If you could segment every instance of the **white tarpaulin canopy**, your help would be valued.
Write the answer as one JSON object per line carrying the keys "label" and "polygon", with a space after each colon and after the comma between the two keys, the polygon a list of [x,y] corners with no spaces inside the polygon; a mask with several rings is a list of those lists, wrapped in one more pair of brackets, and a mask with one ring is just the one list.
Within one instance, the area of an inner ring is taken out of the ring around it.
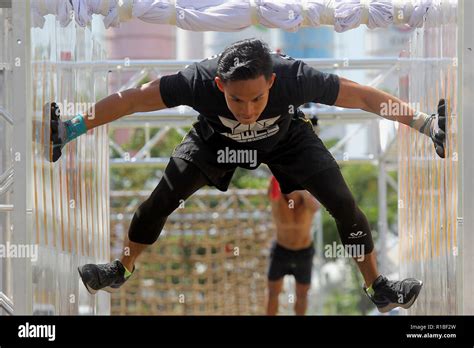
{"label": "white tarpaulin canopy", "polygon": [[94,14],[104,16],[104,24],[106,28],[119,26],[121,22],[136,18],[149,23],[175,25],[182,29],[196,31],[238,31],[252,25],[258,24],[271,28],[279,28],[289,31],[296,31],[301,27],[317,27],[323,25],[333,25],[336,32],[343,32],[365,24],[370,28],[384,28],[392,24],[402,24],[412,27],[421,27],[429,10],[431,16],[438,20],[437,25],[455,22],[457,12],[457,1],[427,0],[32,0],[32,10],[33,26],[42,27],[45,21],[44,16],[51,14],[56,16],[62,26],[67,26],[73,19],[81,26],[87,26],[91,21]]}

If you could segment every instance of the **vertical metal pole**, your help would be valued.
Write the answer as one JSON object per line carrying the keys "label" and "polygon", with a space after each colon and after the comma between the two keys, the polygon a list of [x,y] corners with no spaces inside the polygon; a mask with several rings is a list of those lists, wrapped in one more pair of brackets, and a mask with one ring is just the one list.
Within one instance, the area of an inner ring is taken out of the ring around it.
{"label": "vertical metal pole", "polygon": [[[404,195],[403,191],[407,188],[402,187],[401,180],[402,175],[401,170],[399,165],[398,170],[398,203],[398,235],[399,251],[402,249],[400,247],[400,242],[401,238],[405,238],[408,232],[401,229],[401,226],[405,226],[401,220],[401,216],[407,216],[402,214],[401,209],[407,209],[406,205],[403,201],[401,206],[400,203],[400,194]],[[402,101],[409,102],[410,81],[409,76],[409,67],[405,66],[406,67],[401,68],[399,76],[399,97]],[[398,271],[400,278],[406,276],[407,265],[405,260],[401,259],[401,253],[399,252],[398,259]],[[410,53],[406,50],[402,50],[399,55],[400,58],[410,58]],[[397,136],[399,137],[400,132]]]}
{"label": "vertical metal pole", "polygon": [[178,28],[176,28],[176,57],[178,60],[197,59],[201,59],[204,55],[204,32],[195,32]]}
{"label": "vertical metal pole", "polygon": [[316,214],[313,222],[316,229],[316,276],[318,280],[319,285],[320,293],[316,294],[315,300],[316,302],[316,314],[321,315],[323,314],[324,300],[323,279],[321,268],[324,263],[324,257],[323,253],[324,249],[323,242],[323,228],[322,207],[320,207]]}
{"label": "vertical metal pole", "polygon": [[381,155],[378,164],[378,217],[379,239],[380,246],[378,252],[378,258],[379,262],[380,272],[383,273],[389,272],[387,265],[387,234],[388,230],[387,213],[387,192],[386,171],[385,160]]}
{"label": "vertical metal pole", "polygon": [[[31,231],[31,201],[29,193],[30,188],[30,172],[29,168],[31,153],[31,116],[30,49],[30,0],[12,1],[13,31],[12,54],[13,62],[13,94],[13,115],[14,121],[12,150],[15,179],[13,187],[14,192],[13,199],[14,208],[13,215],[13,224],[12,243],[17,246],[30,245],[32,241],[30,237]],[[32,292],[31,259],[24,257],[17,257],[12,260],[13,269],[14,311],[16,315],[26,315],[32,313]]]}
{"label": "vertical metal pole", "polygon": [[321,208],[319,208],[314,217],[313,222],[314,227],[316,236],[315,240],[316,246],[316,256],[318,260],[322,260],[323,256],[323,230],[322,213]]}
{"label": "vertical metal pole", "polygon": [[380,134],[379,120],[375,120],[372,127],[375,137],[378,169],[378,217],[379,247],[377,251],[376,249],[379,268],[379,272],[383,273],[387,271],[387,261],[386,263],[387,255],[386,241],[387,229],[387,188],[385,162],[380,142],[381,139]]}
{"label": "vertical metal pole", "polygon": [[458,274],[457,279],[458,313],[474,315],[474,299],[472,295],[474,280],[474,236],[473,232],[474,224],[474,198],[472,194],[474,190],[474,182],[472,178],[474,174],[474,140],[472,136],[472,129],[474,129],[474,106],[471,102],[474,98],[474,35],[474,24],[472,20],[474,13],[474,1],[459,1],[458,16],[459,21],[458,26],[458,89],[460,93],[458,101],[458,109],[460,113],[458,120],[458,131],[459,147],[462,151],[457,155],[460,164],[458,195],[459,214],[458,221],[458,253],[457,264]]}
{"label": "vertical metal pole", "polygon": [[[7,20],[6,10],[2,9],[3,5],[0,1],[0,47],[3,46],[0,50],[0,63],[7,63],[6,56],[2,50],[8,49],[5,44],[8,33],[4,29]],[[4,121],[0,119],[0,174],[3,173],[7,165],[4,164],[7,146],[7,140],[5,136],[6,133],[3,125]],[[6,279],[7,279],[6,274],[5,260],[0,258],[0,297],[7,296],[3,294],[8,291],[6,289],[7,284]],[[4,92],[6,79],[4,71],[0,67],[0,107],[6,108]],[[6,213],[0,213],[0,243],[5,245],[5,241],[7,232],[5,228],[6,224]],[[1,301],[0,304],[0,316],[4,310],[2,303]]]}

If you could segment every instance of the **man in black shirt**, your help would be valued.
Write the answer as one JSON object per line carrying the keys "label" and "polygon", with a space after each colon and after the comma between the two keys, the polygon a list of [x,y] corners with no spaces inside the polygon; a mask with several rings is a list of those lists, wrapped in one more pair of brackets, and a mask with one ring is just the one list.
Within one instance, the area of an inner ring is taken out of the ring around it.
{"label": "man in black shirt", "polygon": [[365,282],[364,290],[380,311],[385,312],[399,306],[407,309],[413,304],[421,289],[422,282],[413,278],[392,282],[378,272],[372,236],[366,217],[358,207],[341,174],[338,164],[315,133],[310,122],[298,108],[302,104],[312,102],[361,109],[380,115],[384,105],[400,104],[397,110],[408,110],[383,116],[410,126],[433,138],[437,154],[444,158],[444,125],[442,116],[417,112],[395,97],[373,88],[361,85],[333,74],[322,73],[300,61],[283,55],[271,53],[263,42],[253,39],[236,42],[219,55],[191,65],[176,74],[162,77],[145,85],[109,96],[96,104],[94,112],[65,122],[53,117],[52,127],[53,161],[58,159],[65,144],[90,129],[134,113],[187,105],[199,112],[198,120],[179,146],[174,151],[163,177],[149,198],[140,205],[132,220],[123,257],[108,264],[89,264],[79,268],[79,272],[86,287],[92,294],[99,290],[113,291],[120,287],[133,272],[135,260],[142,251],[157,240],[167,218],[180,204],[201,187],[209,184],[225,192],[237,166],[254,170],[261,162],[267,164],[278,181],[284,194],[297,190],[307,190],[329,211],[336,221],[342,243],[364,255],[352,255],[360,270]]}

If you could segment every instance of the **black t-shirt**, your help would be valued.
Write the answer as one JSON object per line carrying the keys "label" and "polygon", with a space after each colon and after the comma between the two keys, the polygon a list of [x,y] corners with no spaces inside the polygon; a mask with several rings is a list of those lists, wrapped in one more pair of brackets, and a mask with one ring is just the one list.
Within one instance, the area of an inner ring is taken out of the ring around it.
{"label": "black t-shirt", "polygon": [[218,88],[214,80],[216,75],[218,55],[189,66],[175,74],[161,77],[160,84],[160,90],[163,101],[167,107],[173,107],[181,105],[188,105],[200,113],[198,125],[204,138],[209,141],[216,142],[224,142],[238,147],[251,148],[265,151],[269,151],[286,133],[292,118],[298,112],[297,108],[303,104],[311,102],[333,105],[337,98],[339,90],[339,79],[337,75],[320,72],[303,62],[281,54],[272,53],[273,67],[276,76],[275,81],[270,91],[267,105],[257,121],[253,124],[243,125],[237,121],[227,106],[224,95]]}

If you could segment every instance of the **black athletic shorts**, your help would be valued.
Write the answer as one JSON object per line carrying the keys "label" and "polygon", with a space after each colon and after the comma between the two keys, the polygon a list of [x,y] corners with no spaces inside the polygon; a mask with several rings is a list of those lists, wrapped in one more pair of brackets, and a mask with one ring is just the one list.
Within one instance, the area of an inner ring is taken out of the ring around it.
{"label": "black athletic shorts", "polygon": [[334,158],[314,131],[311,122],[307,119],[302,117],[292,118],[287,132],[273,148],[267,151],[257,150],[257,156],[258,166],[251,168],[247,164],[229,163],[219,163],[217,153],[226,145],[237,143],[216,140],[217,134],[213,135],[209,140],[205,140],[198,122],[194,123],[192,128],[183,139],[181,143],[175,148],[171,157],[176,157],[189,161],[199,167],[208,178],[211,184],[222,191],[226,191],[237,167],[255,169],[262,163],[267,164],[279,183],[282,192],[286,194],[296,190],[303,190],[301,183],[323,170],[334,167],[339,167]]}
{"label": "black athletic shorts", "polygon": [[275,242],[272,247],[270,255],[270,263],[268,273],[268,280],[275,281],[280,279],[287,275],[293,275],[297,283],[302,284],[310,284],[312,271],[313,259],[315,251],[313,244],[307,248],[298,250],[291,250],[284,247]]}

